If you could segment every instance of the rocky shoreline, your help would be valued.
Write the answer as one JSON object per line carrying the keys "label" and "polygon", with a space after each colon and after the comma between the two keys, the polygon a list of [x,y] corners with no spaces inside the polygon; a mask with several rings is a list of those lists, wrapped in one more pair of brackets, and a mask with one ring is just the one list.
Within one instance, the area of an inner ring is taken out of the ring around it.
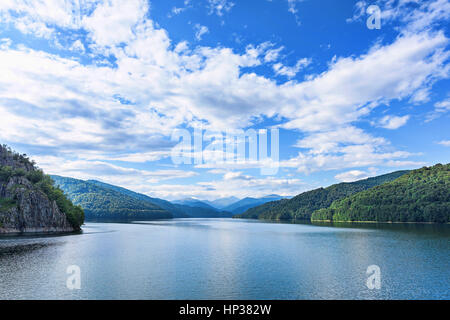
{"label": "rocky shoreline", "polygon": [[59,208],[56,201],[51,201],[47,195],[36,185],[30,180],[34,173],[38,173],[38,169],[24,157],[13,153],[5,147],[0,146],[0,167],[1,171],[0,180],[0,234],[21,233],[64,232],[71,232],[75,231],[67,217]]}

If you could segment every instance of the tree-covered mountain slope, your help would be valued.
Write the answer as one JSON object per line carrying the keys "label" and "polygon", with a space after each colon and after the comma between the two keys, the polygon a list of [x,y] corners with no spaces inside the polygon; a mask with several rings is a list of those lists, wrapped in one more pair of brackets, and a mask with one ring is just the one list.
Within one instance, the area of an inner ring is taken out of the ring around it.
{"label": "tree-covered mountain slope", "polygon": [[202,200],[203,202],[208,204],[213,207],[217,209],[222,209],[240,200],[239,198],[235,197],[231,196],[233,197],[229,197],[221,198],[211,201],[206,200]]}
{"label": "tree-covered mountain slope", "polygon": [[51,176],[55,184],[65,192],[74,203],[80,206],[84,209],[87,219],[167,219],[173,217],[171,213],[164,209],[149,201],[141,200],[121,192],[90,182],[76,179],[57,176]]}
{"label": "tree-covered mountain slope", "polygon": [[215,211],[219,211],[220,210],[203,201],[192,198],[185,198],[187,199],[183,199],[171,201],[172,204],[176,205],[180,205],[194,207],[198,207],[207,209]]}
{"label": "tree-covered mountain slope", "polygon": [[88,180],[87,182],[106,188],[108,188],[119,192],[139,200],[147,201],[160,207],[171,213],[174,218],[216,218],[229,217],[232,215],[222,211],[215,208],[210,207],[206,204],[202,205],[196,205],[199,203],[185,204],[175,204],[166,200],[158,198],[149,197],[149,196],[131,191],[122,187],[112,185],[95,180]]}
{"label": "tree-covered mountain slope", "polygon": [[5,145],[0,145],[0,233],[56,232],[67,232],[79,230],[84,221],[84,213],[81,207],[76,206],[64,195],[63,191],[54,186],[52,179],[41,170],[25,155],[18,154]]}
{"label": "tree-covered mountain slope", "polygon": [[259,206],[268,202],[277,201],[282,199],[284,197],[277,195],[270,195],[260,198],[254,198],[248,197],[240,200],[224,208],[224,210],[231,212],[234,214],[239,214],[243,213],[252,208]]}
{"label": "tree-covered mountain slope", "polygon": [[231,218],[233,214],[232,213],[216,209],[215,208],[213,209],[201,206],[201,207],[196,206],[182,205],[178,204],[174,204],[177,208],[183,211],[188,217],[195,218]]}
{"label": "tree-covered mountain slope", "polygon": [[450,222],[450,164],[443,165],[439,164],[432,167],[425,167],[408,173],[395,180],[353,195],[332,203],[329,208],[319,210],[313,213],[312,220],[353,221],[401,222],[429,222],[446,223]]}
{"label": "tree-covered mountain slope", "polygon": [[80,204],[85,210],[88,219],[100,218],[117,219],[128,219],[133,218],[146,219],[177,218],[218,218],[231,217],[230,213],[220,211],[214,208],[205,208],[201,207],[175,204],[165,200],[157,198],[153,198],[143,194],[137,193],[127,189],[95,180],[90,180],[86,181],[56,176],[51,176],[71,198],[76,203]]}
{"label": "tree-covered mountain slope", "polygon": [[88,180],[87,182],[94,184],[98,186],[114,190],[131,197],[143,201],[147,201],[160,207],[164,209],[172,214],[174,218],[182,218],[189,217],[184,211],[178,208],[170,202],[162,199],[150,197],[146,195],[129,190],[122,187],[117,186],[105,183],[95,180]]}
{"label": "tree-covered mountain slope", "polygon": [[330,186],[326,188],[320,188],[302,193],[289,200],[285,199],[279,201],[269,202],[259,206],[249,209],[245,213],[235,216],[236,218],[259,219],[284,220],[309,220],[313,212],[322,208],[328,208],[335,200],[339,200],[351,195],[385,183],[392,181],[405,174],[410,171],[399,171],[383,175],[349,183],[341,183]]}

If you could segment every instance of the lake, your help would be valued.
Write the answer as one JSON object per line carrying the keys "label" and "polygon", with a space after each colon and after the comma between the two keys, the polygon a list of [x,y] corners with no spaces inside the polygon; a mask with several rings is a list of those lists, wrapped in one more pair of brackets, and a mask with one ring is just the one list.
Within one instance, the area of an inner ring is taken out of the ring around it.
{"label": "lake", "polygon": [[[324,224],[318,225],[306,224],[272,223],[258,221],[227,219],[173,219],[175,220],[126,223],[86,223],[81,234],[58,236],[4,236],[0,238],[0,299],[450,299],[450,225],[388,224]],[[70,265],[80,266],[81,290],[69,290],[65,284],[69,276],[66,272]],[[372,265],[380,267],[381,289],[369,289],[366,284],[368,277],[367,268]]]}

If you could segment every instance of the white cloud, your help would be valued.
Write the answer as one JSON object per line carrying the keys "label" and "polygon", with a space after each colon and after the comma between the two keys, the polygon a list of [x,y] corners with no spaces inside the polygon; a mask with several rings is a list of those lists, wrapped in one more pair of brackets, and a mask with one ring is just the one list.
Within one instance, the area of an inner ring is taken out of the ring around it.
{"label": "white cloud", "polygon": [[434,110],[431,112],[429,112],[426,118],[425,122],[428,122],[434,120],[447,113],[450,112],[450,99],[448,98],[444,100],[436,103],[434,105]]}
{"label": "white cloud", "polygon": [[330,65],[330,69],[318,76],[302,83],[289,85],[289,89],[296,93],[296,103],[299,107],[288,107],[283,110],[283,114],[295,114],[297,116],[283,126],[288,129],[299,129],[311,131],[334,127],[355,121],[368,113],[379,104],[395,99],[403,99],[414,94],[417,90],[431,86],[436,79],[449,77],[449,69],[445,62],[449,56],[448,52],[437,49],[448,43],[448,39],[441,33],[430,34],[426,33],[399,37],[392,45],[382,46],[375,46],[365,55],[355,58],[340,58]]}
{"label": "white cloud", "polygon": [[403,159],[415,155],[408,152],[402,151],[389,151],[389,149],[377,147],[369,144],[351,145],[340,148],[340,153],[320,153],[316,154],[308,152],[304,153],[299,153],[296,157],[280,162],[280,167],[294,168],[299,172],[306,173],[310,173],[319,171],[338,170],[357,167],[363,167],[381,165],[393,167],[418,165],[423,163],[421,162],[392,160],[395,159]]}
{"label": "white cloud", "polygon": [[184,3],[184,7],[175,7],[177,6],[172,7],[171,11],[168,15],[169,19],[170,18],[174,16],[178,15],[187,10],[187,9],[192,7],[191,2],[191,0],[185,0]]}
{"label": "white cloud", "polygon": [[209,14],[213,14],[214,13],[219,16],[223,16],[223,15],[231,10],[235,4],[234,2],[227,0],[208,0],[209,10]]}
{"label": "white cloud", "polygon": [[148,186],[142,185],[139,191],[150,195],[167,199],[177,199],[189,197],[194,197],[200,199],[214,199],[224,197],[235,196],[240,198],[247,197],[262,197],[274,193],[274,189],[280,196],[290,196],[295,195],[307,190],[311,189],[311,186],[306,184],[299,179],[290,179],[270,177],[266,178],[261,178],[253,177],[250,179],[240,179],[222,180],[203,182],[199,182],[194,185],[174,184],[161,184],[157,186]]}
{"label": "white cloud", "polygon": [[37,156],[33,158],[46,173],[72,177],[85,180],[90,179],[95,179],[136,190],[136,186],[142,185],[155,184],[168,180],[188,178],[199,175],[195,172],[186,170],[140,170],[131,168],[127,168],[111,164],[107,162],[101,161],[72,160],[51,156]]}
{"label": "white cloud", "polygon": [[294,15],[297,25],[301,26],[301,22],[299,19],[297,5],[297,3],[305,1],[303,0],[287,0],[288,4],[288,11]]}
{"label": "white cloud", "polygon": [[224,180],[251,180],[252,178],[252,177],[247,175],[243,175],[243,173],[241,172],[237,172],[231,171],[224,174]]}
{"label": "white cloud", "polygon": [[347,23],[353,22],[359,20],[366,14],[366,10],[368,6],[369,5],[365,2],[367,1],[357,1],[355,4],[354,9],[354,13],[352,18],[349,18],[345,21],[347,21]]}
{"label": "white cloud", "polygon": [[405,8],[412,3],[417,5],[418,1],[414,0],[408,0],[400,1],[398,5],[395,5],[395,2],[391,0],[387,4],[383,11],[382,18],[396,20],[394,19],[399,19],[408,24],[407,30],[411,32],[415,32],[427,29],[431,29],[435,23],[448,20],[450,17],[450,2],[447,0],[424,1],[420,3],[419,7],[411,11]]}
{"label": "white cloud", "polygon": [[365,179],[371,176],[370,175],[370,174],[364,171],[356,170],[352,170],[350,171],[344,172],[337,175],[335,177],[338,181],[343,182],[353,182],[359,180]]}
{"label": "white cloud", "polygon": [[121,0],[114,0],[112,1],[106,1],[98,5],[97,6],[92,14],[83,18],[82,23],[84,28],[91,32],[92,39],[99,45],[104,46],[110,46],[122,43],[128,43],[133,37],[133,28],[137,23],[141,22],[148,9],[148,2],[144,0],[129,0],[125,1]]}
{"label": "white cloud", "polygon": [[406,25],[401,31],[404,32],[413,33],[432,29],[437,23],[449,20],[450,16],[450,2],[447,0],[431,0],[427,1],[409,0],[403,0],[399,1],[393,0],[377,0],[375,1],[357,1],[354,8],[354,14],[352,18],[347,19],[347,22],[351,22],[364,20],[369,17],[366,13],[367,7],[371,5],[378,5],[381,10],[381,17],[382,25],[395,21],[399,21]]}
{"label": "white cloud", "polygon": [[340,127],[331,130],[320,132],[315,132],[309,135],[297,142],[296,147],[307,149],[309,149],[311,154],[332,153],[340,153],[343,147],[351,145],[371,145],[375,146],[384,145],[388,143],[384,138],[380,138],[374,137],[366,133],[361,129],[351,126]]}
{"label": "white cloud", "polygon": [[198,41],[202,40],[202,36],[208,33],[209,33],[209,31],[208,27],[200,25],[201,24],[196,24],[194,28],[196,32],[195,33],[195,37],[197,41]]}
{"label": "white cloud", "polygon": [[403,159],[414,155],[408,152],[394,150],[386,139],[378,137],[374,137],[366,133],[361,129],[351,126],[339,127],[325,131],[311,133],[297,142],[296,147],[308,150],[300,153],[295,157],[285,161],[281,161],[280,167],[287,167],[296,168],[298,172],[310,173],[322,170],[337,170],[355,167],[363,167],[379,165],[390,166],[399,166],[399,164],[391,161],[394,159]]}
{"label": "white cloud", "polygon": [[284,48],[283,46],[276,49],[272,49],[267,51],[264,57],[264,61],[267,62],[272,62],[276,61],[279,57],[281,51],[285,49]]}
{"label": "white cloud", "polygon": [[70,46],[70,50],[75,51],[77,51],[83,53],[85,52],[85,48],[82,42],[78,39],[79,40],[74,41],[71,47]]}
{"label": "white cloud", "polygon": [[[88,2],[89,10],[69,10],[58,1],[1,1],[0,8],[2,16],[18,11],[22,17],[20,30],[40,35],[33,24],[40,24],[48,29],[44,33],[57,38],[50,26],[55,25],[86,32],[96,53],[115,57],[114,65],[99,65],[99,57],[93,56],[93,63],[84,65],[77,61],[25,47],[14,47],[8,40],[0,45],[0,128],[0,139],[12,143],[29,142],[45,151],[62,157],[71,154],[78,154],[81,161],[93,161],[108,158],[137,162],[163,158],[171,144],[167,137],[179,126],[198,126],[201,122],[204,127],[222,131],[254,125],[264,117],[283,119],[282,128],[301,132],[305,136],[297,145],[304,150],[296,156],[282,162],[282,166],[291,167],[306,172],[378,165],[404,165],[411,153],[396,150],[385,139],[371,136],[355,126],[380,104],[422,96],[437,80],[449,77],[447,38],[443,32],[429,32],[405,33],[386,45],[375,45],[363,55],[336,58],[323,73],[309,77],[305,80],[278,83],[273,79],[257,74],[246,68],[274,62],[279,57],[270,44],[248,46],[245,52],[237,53],[230,48],[190,47],[186,42],[173,44],[168,33],[146,17],[148,13],[147,1],[129,1]],[[293,67],[279,66],[278,73],[293,77],[308,62],[307,58]],[[216,14],[220,15],[232,8],[228,1],[211,1]],[[64,166],[54,162],[55,170]],[[123,106],[118,97],[129,103]],[[276,185],[276,179],[267,181]],[[446,108],[444,103],[436,108]]]}
{"label": "white cloud", "polygon": [[168,16],[168,17],[172,17],[181,13],[186,10],[186,8],[178,7],[173,7],[171,11]]}
{"label": "white cloud", "polygon": [[445,140],[438,142],[438,144],[448,147],[450,147],[450,140]]}
{"label": "white cloud", "polygon": [[[54,0],[38,1],[16,0],[4,0],[0,2],[0,21],[7,22],[13,24],[17,29],[26,34],[33,34],[39,37],[51,38],[55,30],[50,26],[54,25],[66,28],[76,28],[80,26],[80,10],[79,1],[66,1]],[[85,3],[89,5],[91,1]]]}
{"label": "white cloud", "polygon": [[276,75],[282,75],[291,78],[297,75],[298,72],[302,69],[306,67],[310,64],[312,60],[307,58],[303,58],[303,59],[298,60],[295,66],[289,67],[284,65],[280,63],[277,63],[273,65],[273,71],[274,69]]}
{"label": "white cloud", "polygon": [[442,113],[449,112],[450,110],[450,99],[446,99],[446,100],[441,101],[435,104],[436,111]]}
{"label": "white cloud", "polygon": [[387,115],[380,119],[378,123],[379,126],[388,129],[394,130],[399,128],[405,125],[409,119],[410,117],[409,115],[401,116],[395,116]]}

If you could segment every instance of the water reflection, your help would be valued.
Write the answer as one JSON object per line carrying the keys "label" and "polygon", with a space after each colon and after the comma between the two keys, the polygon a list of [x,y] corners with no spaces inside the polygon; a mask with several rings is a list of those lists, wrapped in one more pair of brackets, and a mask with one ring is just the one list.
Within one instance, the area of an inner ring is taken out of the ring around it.
{"label": "water reflection", "polygon": [[[118,223],[87,223],[82,233],[62,236],[0,237],[0,299],[436,299],[449,298],[450,225],[322,223],[274,223],[229,219],[176,219],[170,220]],[[82,272],[82,290],[70,291],[65,286],[67,265],[79,265]],[[383,280],[381,290],[369,290],[366,286],[366,267],[373,264],[380,266]]]}

